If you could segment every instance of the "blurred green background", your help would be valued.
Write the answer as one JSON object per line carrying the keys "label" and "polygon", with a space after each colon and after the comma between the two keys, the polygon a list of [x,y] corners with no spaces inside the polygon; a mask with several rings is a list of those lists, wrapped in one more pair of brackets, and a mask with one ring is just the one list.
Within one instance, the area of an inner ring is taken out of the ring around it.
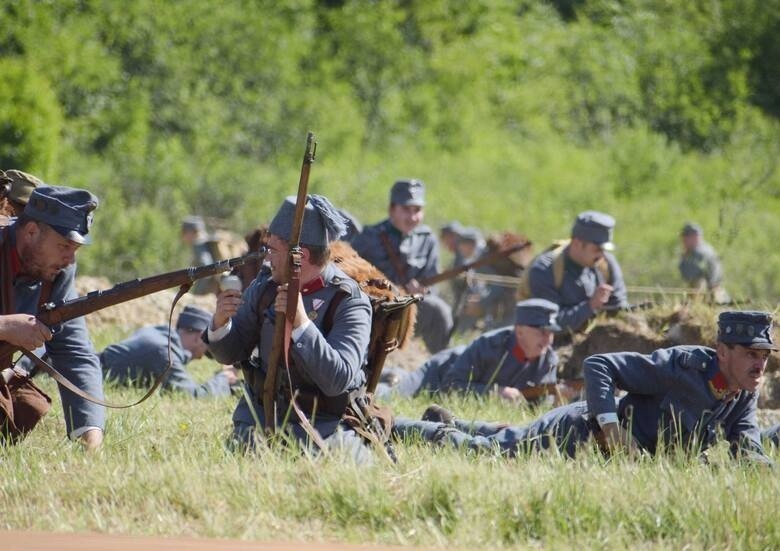
{"label": "blurred green background", "polygon": [[677,285],[678,231],[686,220],[697,220],[724,260],[728,289],[736,296],[776,304],[780,298],[780,173],[780,0],[555,0],[237,1],[2,1],[0,8],[0,167],[25,169],[52,183],[88,187],[103,201],[95,219],[96,243],[80,252],[80,272],[106,276],[115,281],[185,265],[191,253],[178,240],[179,219],[190,212],[204,215],[210,223],[242,233],[273,215],[283,196],[295,193],[307,130],[314,131],[319,141],[317,164],[312,169],[311,191],[324,194],[368,224],[385,215],[389,187],[397,177],[422,177],[430,187],[426,221],[435,227],[452,217],[487,231],[509,229],[526,234],[540,246],[568,234],[575,213],[592,207],[613,213],[618,221],[616,241],[628,283]]}

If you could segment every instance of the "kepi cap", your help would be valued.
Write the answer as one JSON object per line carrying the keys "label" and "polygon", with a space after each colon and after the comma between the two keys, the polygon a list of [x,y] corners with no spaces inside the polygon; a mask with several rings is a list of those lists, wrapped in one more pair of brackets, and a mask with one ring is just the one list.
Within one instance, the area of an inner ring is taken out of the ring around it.
{"label": "kepi cap", "polygon": [[585,211],[578,215],[572,228],[571,236],[588,242],[594,243],[603,249],[609,251],[614,250],[614,245],[612,242],[613,230],[615,225],[615,221],[613,217],[607,214],[596,211]]}
{"label": "kepi cap", "polygon": [[423,181],[418,179],[397,180],[391,188],[390,199],[390,203],[403,206],[419,206],[421,207],[425,205],[425,185]]}
{"label": "kepi cap", "polygon": [[93,215],[92,211],[98,207],[98,200],[90,191],[60,186],[51,186],[43,185],[34,189],[24,210],[24,214],[34,220],[47,224],[64,237],[78,244],[91,244],[91,239],[88,235],[92,222]]}
{"label": "kepi cap", "polygon": [[192,305],[188,305],[184,307],[177,320],[176,328],[202,332],[208,328],[212,318],[212,314],[204,309]]}
{"label": "kepi cap", "polygon": [[772,315],[766,312],[756,311],[727,311],[720,314],[718,320],[718,341],[727,344],[736,344],[755,349],[779,350],[777,346],[773,341],[772,332]]}
{"label": "kepi cap", "polygon": [[554,332],[562,331],[557,322],[557,317],[559,310],[559,305],[545,299],[533,298],[516,303],[515,325],[525,325]]}

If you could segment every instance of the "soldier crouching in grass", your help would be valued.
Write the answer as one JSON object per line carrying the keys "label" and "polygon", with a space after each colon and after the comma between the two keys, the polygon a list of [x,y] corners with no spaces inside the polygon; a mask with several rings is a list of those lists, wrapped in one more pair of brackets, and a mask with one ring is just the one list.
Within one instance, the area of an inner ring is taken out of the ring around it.
{"label": "soldier crouching in grass", "polygon": [[188,305],[182,311],[177,319],[175,331],[171,331],[168,325],[147,326],[140,329],[127,339],[108,346],[99,356],[106,380],[125,385],[149,386],[166,370],[171,369],[162,385],[163,390],[179,392],[197,398],[231,395],[231,387],[238,382],[236,369],[232,366],[225,366],[204,384],[198,384],[189,373],[186,366],[191,360],[202,358],[207,352],[207,346],[201,337],[211,321],[212,314],[199,307]]}
{"label": "soldier crouching in grass", "polygon": [[[433,405],[424,415],[424,422],[397,418],[394,430],[401,437],[417,436],[430,441],[476,450],[499,449],[508,455],[555,447],[573,458],[579,446],[594,437],[605,452],[640,451],[652,454],[664,446],[683,445],[689,452],[702,453],[714,444],[720,430],[730,445],[732,455],[763,464],[771,464],[762,447],[756,413],[759,388],[770,352],[777,349],[771,334],[772,317],[766,312],[732,312],[720,313],[718,324],[718,341],[716,349],[699,346],[680,346],[658,350],[649,355],[628,352],[595,355],[586,359],[583,365],[587,400],[554,409],[527,426],[509,426],[505,424],[460,421],[442,408]],[[614,397],[617,388],[628,393],[618,400]]]}
{"label": "soldier crouching in grass", "polygon": [[[364,371],[371,326],[371,307],[368,296],[360,290],[360,286],[329,260],[330,243],[343,235],[346,228],[344,219],[323,196],[309,195],[306,203],[300,242],[302,249],[301,274],[301,291],[291,337],[289,381],[286,373],[280,374],[286,398],[297,392],[297,402],[329,449],[343,449],[359,462],[370,461],[372,453],[359,436],[340,421],[352,396],[362,391],[367,383]],[[255,423],[266,424],[262,399],[263,380],[268,373],[276,315],[284,315],[287,302],[287,285],[278,285],[284,275],[295,208],[295,197],[287,197],[269,226],[268,257],[270,268],[264,267],[254,282],[241,294],[237,291],[224,291],[218,295],[216,311],[207,333],[209,348],[217,361],[226,364],[249,360],[255,347],[258,352],[245,372],[247,395],[239,403],[233,415],[234,428],[233,437],[237,444],[252,447],[260,433]],[[275,413],[275,424],[305,446],[309,436],[295,414],[289,411],[289,401],[279,400]]]}
{"label": "soldier crouching in grass", "polygon": [[[75,256],[80,246],[90,242],[88,235],[97,198],[86,190],[40,185],[32,191],[29,201],[20,217],[2,229],[0,267],[2,274],[2,315],[0,319],[0,340],[30,351],[44,345],[53,366],[82,391],[98,398],[103,397],[102,374],[98,359],[92,347],[83,316],[61,323],[55,331],[41,323],[35,316],[41,304],[75,298],[77,294],[74,287],[76,269]],[[11,358],[4,358],[1,366],[3,379],[0,383],[0,434],[13,441],[23,437],[48,409],[49,398],[17,369],[7,368]],[[60,387],[67,433],[70,438],[79,440],[87,449],[97,448],[102,443],[105,412],[103,407]]]}

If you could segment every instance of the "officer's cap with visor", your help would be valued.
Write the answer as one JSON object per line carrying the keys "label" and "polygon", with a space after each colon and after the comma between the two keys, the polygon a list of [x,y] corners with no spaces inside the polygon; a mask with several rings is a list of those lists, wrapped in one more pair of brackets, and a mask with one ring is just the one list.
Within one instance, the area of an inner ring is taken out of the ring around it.
{"label": "officer's cap with visor", "polygon": [[725,344],[735,344],[754,349],[771,350],[778,351],[778,346],[773,342],[772,327],[772,315],[766,312],[756,311],[727,311],[720,314],[718,320],[718,340]]}

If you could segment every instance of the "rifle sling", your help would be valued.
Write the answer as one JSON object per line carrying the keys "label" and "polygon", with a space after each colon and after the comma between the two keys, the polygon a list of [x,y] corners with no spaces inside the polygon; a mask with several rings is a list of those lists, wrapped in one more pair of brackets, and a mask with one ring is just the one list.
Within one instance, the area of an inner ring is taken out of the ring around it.
{"label": "rifle sling", "polygon": [[[141,403],[151,396],[167,377],[172,366],[170,330],[173,310],[180,297],[188,290],[189,286],[182,286],[172,305],[169,318],[168,365],[166,369],[155,382],[153,386],[140,400],[128,405],[120,405],[112,404],[83,391],[75,385],[48,363],[39,357],[34,352],[24,349],[20,350],[36,367],[50,376],[60,385],[83,399],[109,408],[120,409],[128,408]],[[12,252],[7,228],[2,228],[2,262],[0,262],[0,300],[2,304],[2,313],[6,315],[16,313],[12,276],[11,258]],[[43,281],[41,287],[37,308],[37,313],[45,303],[49,301],[53,284],[49,281]],[[11,364],[11,357],[6,358],[0,358],[0,370]]]}
{"label": "rifle sling", "polygon": [[76,386],[60,373],[52,366],[31,351],[25,349],[21,349],[21,353],[31,360],[36,367],[50,376],[59,384],[83,399],[113,409],[125,409],[133,407],[140,404],[148,399],[163,383],[167,378],[172,368],[172,348],[171,341],[172,319],[174,308],[180,298],[188,291],[190,284],[181,286],[172,303],[169,315],[168,330],[168,364],[165,370],[158,376],[153,385],[140,399],[129,404],[115,404],[96,397],[80,389]]}
{"label": "rifle sling", "polygon": [[380,239],[391,263],[395,271],[399,281],[396,283],[403,284],[407,283],[407,272],[398,254],[392,244],[386,231],[380,231]]}

